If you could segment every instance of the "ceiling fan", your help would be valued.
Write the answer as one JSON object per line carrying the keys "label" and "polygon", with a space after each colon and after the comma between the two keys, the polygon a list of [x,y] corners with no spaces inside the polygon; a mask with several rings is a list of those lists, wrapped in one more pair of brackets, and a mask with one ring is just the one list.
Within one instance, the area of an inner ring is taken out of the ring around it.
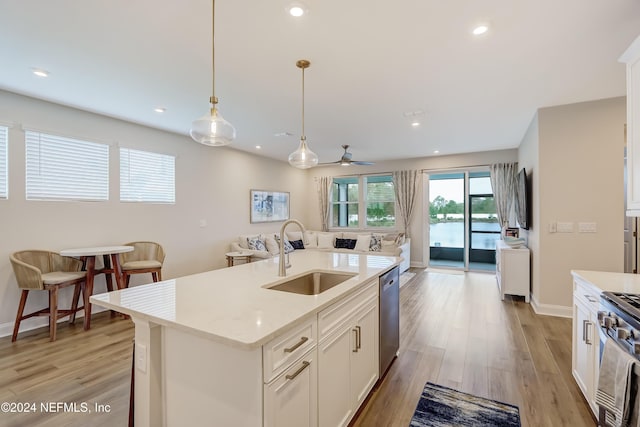
{"label": "ceiling fan", "polygon": [[348,152],[349,145],[342,145],[344,152],[340,160],[334,162],[322,163],[320,164],[324,165],[335,164],[339,164],[343,166],[358,165],[374,165],[374,162],[360,161],[352,160],[352,153]]}

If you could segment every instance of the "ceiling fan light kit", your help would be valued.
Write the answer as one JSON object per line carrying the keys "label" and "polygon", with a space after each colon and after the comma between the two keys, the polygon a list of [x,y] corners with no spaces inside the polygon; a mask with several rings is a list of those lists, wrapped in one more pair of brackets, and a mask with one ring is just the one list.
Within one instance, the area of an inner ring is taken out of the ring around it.
{"label": "ceiling fan light kit", "polygon": [[291,166],[301,169],[307,169],[316,166],[318,163],[318,157],[308,146],[306,142],[304,123],[304,70],[310,66],[310,62],[307,60],[300,60],[296,62],[296,66],[302,70],[302,133],[298,149],[289,155],[288,160]]}
{"label": "ceiling fan light kit", "polygon": [[217,109],[218,99],[215,95],[215,22],[215,0],[212,0],[212,91],[214,94],[210,98],[211,107],[210,112],[192,123],[192,127],[190,131],[190,136],[197,142],[209,146],[222,146],[230,144],[235,138],[236,134],[236,130],[229,122],[225,120]]}

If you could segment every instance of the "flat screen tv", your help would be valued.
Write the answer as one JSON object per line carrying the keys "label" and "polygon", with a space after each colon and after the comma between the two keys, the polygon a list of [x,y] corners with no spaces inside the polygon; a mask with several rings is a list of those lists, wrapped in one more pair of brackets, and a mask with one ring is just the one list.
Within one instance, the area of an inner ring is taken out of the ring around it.
{"label": "flat screen tv", "polygon": [[529,229],[531,225],[530,222],[530,200],[529,187],[527,179],[526,169],[522,168],[517,175],[516,196],[516,202],[515,206],[517,221],[519,226],[524,229]]}

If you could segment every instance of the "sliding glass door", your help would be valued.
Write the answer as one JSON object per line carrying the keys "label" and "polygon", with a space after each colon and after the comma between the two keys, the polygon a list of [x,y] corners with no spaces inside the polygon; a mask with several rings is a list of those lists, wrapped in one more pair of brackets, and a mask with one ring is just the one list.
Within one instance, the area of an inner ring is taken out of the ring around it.
{"label": "sliding glass door", "polygon": [[462,172],[429,174],[429,266],[434,267],[442,267],[469,270],[495,270],[495,241],[500,238],[500,228],[496,215],[496,210],[488,171],[466,171]]}

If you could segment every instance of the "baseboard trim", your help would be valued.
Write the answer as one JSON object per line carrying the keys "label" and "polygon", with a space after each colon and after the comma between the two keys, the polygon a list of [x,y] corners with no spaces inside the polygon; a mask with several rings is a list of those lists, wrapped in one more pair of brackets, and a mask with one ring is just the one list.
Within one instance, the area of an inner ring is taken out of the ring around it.
{"label": "baseboard trim", "polygon": [[[20,325],[19,333],[28,331],[40,328],[44,328],[48,327],[48,317],[33,317],[28,319],[23,320]],[[0,337],[11,336],[13,333],[14,323],[13,321],[0,324]],[[84,316],[84,311],[79,311],[76,316],[76,324],[82,324],[82,319]],[[92,309],[92,314],[99,313],[108,310],[102,307],[98,308],[94,306]],[[69,318],[67,317],[58,320],[58,324],[68,322]]]}
{"label": "baseboard trim", "polygon": [[419,268],[425,268],[427,267],[424,263],[416,261],[411,261],[410,263],[410,267]]}
{"label": "baseboard trim", "polygon": [[530,298],[530,302],[532,307],[534,311],[537,315],[545,315],[557,317],[569,318],[573,318],[573,312],[572,307],[563,306],[547,304],[540,304],[535,295],[531,293]]}

